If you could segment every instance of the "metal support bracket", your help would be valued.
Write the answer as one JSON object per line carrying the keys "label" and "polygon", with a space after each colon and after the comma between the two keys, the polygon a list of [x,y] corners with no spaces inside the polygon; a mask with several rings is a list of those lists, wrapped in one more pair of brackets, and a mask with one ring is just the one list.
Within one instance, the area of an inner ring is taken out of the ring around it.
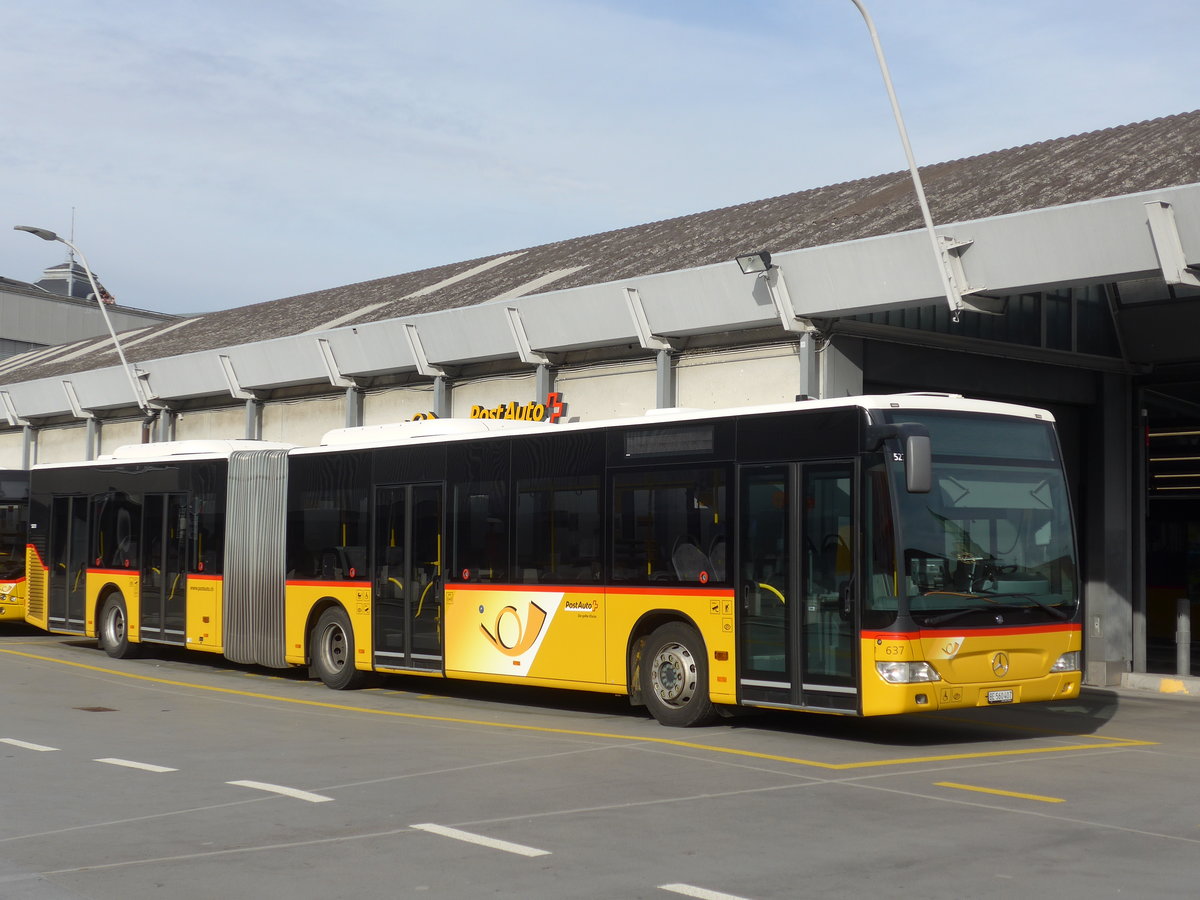
{"label": "metal support bracket", "polygon": [[29,421],[22,418],[18,413],[12,400],[11,394],[7,391],[0,391],[0,406],[10,427],[26,427],[30,425]]}
{"label": "metal support bracket", "polygon": [[939,243],[943,264],[946,269],[947,277],[958,303],[958,311],[967,310],[987,315],[1003,315],[1007,309],[1007,300],[1003,298],[984,296],[980,293],[987,289],[984,285],[970,285],[962,261],[963,254],[974,244],[973,240],[957,240],[947,235],[939,235]]}
{"label": "metal support bracket", "polygon": [[552,364],[548,356],[532,348],[519,309],[513,306],[507,306],[505,310],[510,330],[517,348],[519,357],[523,363],[538,366],[548,366]]}
{"label": "metal support bracket", "polygon": [[219,355],[218,359],[231,394],[234,399],[259,401],[259,395],[255,392],[243,388],[238,379],[231,358],[225,355]]}
{"label": "metal support bracket", "polygon": [[448,377],[448,373],[441,367],[431,364],[426,354],[421,341],[417,325],[413,323],[405,323],[402,331],[404,335],[419,374],[426,377],[443,378]]}
{"label": "metal support bracket", "polygon": [[342,375],[335,356],[328,340],[324,338],[317,338],[318,348],[332,386],[346,388],[358,387],[357,382],[352,378]]}
{"label": "metal support bracket", "polygon": [[1200,263],[1189,264],[1180,237],[1173,207],[1168,201],[1149,201],[1144,204],[1151,236],[1163,276],[1167,284],[1200,287]]}
{"label": "metal support bracket", "polygon": [[73,416],[78,419],[91,419],[95,418],[94,412],[83,409],[80,402],[72,382],[64,379],[61,383],[67,398]]}
{"label": "metal support bracket", "polygon": [[778,266],[772,265],[758,276],[764,281],[776,312],[785,331],[798,334],[809,334],[818,331],[812,320],[798,316],[781,270]]}
{"label": "metal support bracket", "polygon": [[642,298],[636,288],[624,288],[626,302],[634,323],[640,346],[644,349],[653,351],[672,350],[676,349],[670,340],[653,334],[650,327]]}

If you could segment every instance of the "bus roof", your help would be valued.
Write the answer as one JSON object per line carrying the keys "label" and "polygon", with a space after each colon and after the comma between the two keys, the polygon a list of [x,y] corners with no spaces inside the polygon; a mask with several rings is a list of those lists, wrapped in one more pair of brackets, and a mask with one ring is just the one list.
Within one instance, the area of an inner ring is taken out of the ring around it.
{"label": "bus roof", "polygon": [[197,459],[227,459],[236,451],[247,451],[277,449],[289,450],[295,448],[294,444],[263,441],[215,439],[211,440],[190,440],[124,445],[117,447],[111,454],[103,455],[94,460],[39,464],[34,469],[46,469],[82,465],[94,465],[118,462],[156,462],[182,458]]}
{"label": "bus roof", "polygon": [[416,443],[433,443],[465,438],[580,430],[620,426],[630,426],[727,418],[739,416],[853,407],[870,410],[919,409],[957,411],[1054,421],[1052,414],[1043,409],[1001,402],[969,399],[957,394],[915,392],[881,395],[864,395],[824,400],[810,400],[776,404],[716,409],[666,408],[650,410],[641,416],[582,422],[554,423],[505,419],[442,418],[338,429],[325,433],[319,446],[297,447],[292,455],[358,448],[365,449]]}

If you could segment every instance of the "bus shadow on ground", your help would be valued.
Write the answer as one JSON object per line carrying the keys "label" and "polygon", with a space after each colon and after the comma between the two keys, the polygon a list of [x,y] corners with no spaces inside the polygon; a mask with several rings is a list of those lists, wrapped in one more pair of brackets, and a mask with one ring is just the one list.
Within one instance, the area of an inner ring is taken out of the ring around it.
{"label": "bus shadow on ground", "polygon": [[738,711],[728,725],[734,729],[751,728],[775,733],[882,746],[911,748],[924,747],[968,746],[984,743],[1014,743],[1039,739],[1085,737],[1101,730],[1116,713],[1119,700],[1116,694],[1104,691],[1085,691],[1081,697],[1069,700],[994,708],[977,708],[866,718],[771,710]]}
{"label": "bus shadow on ground", "polygon": [[[661,728],[661,736],[695,741],[728,730],[736,733],[749,730],[853,743],[908,748],[1023,741],[1092,735],[1113,719],[1120,699],[1116,693],[1088,688],[1076,699],[1043,703],[864,718],[801,711],[721,707],[722,714],[712,725],[691,729]],[[599,720],[654,723],[645,707],[632,706],[626,696],[564,689],[443,679],[401,674],[373,674],[365,689],[372,693],[414,694],[465,706],[458,714],[465,718],[479,718],[486,709],[514,717],[543,716],[566,719],[585,715],[592,721],[582,724],[576,721],[562,727],[584,730],[600,728]],[[301,683],[313,680],[305,666],[280,669],[238,663],[216,654],[203,653],[169,645],[142,644],[140,659],[214,672],[237,673]],[[89,650],[105,658],[93,639],[62,640],[64,646]]]}

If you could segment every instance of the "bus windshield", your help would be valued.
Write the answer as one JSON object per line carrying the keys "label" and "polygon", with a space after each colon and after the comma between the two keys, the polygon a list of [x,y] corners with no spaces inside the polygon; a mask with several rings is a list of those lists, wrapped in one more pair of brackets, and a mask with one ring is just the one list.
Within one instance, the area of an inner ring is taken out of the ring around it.
{"label": "bus windshield", "polygon": [[894,421],[916,421],[929,427],[933,452],[933,489],[927,494],[906,492],[902,462],[890,460],[890,481],[897,511],[895,527],[897,610],[923,628],[1029,624],[1072,620],[1078,600],[1077,573],[1068,495],[1054,433],[1049,423],[1035,420],[973,416],[962,413],[896,411]]}

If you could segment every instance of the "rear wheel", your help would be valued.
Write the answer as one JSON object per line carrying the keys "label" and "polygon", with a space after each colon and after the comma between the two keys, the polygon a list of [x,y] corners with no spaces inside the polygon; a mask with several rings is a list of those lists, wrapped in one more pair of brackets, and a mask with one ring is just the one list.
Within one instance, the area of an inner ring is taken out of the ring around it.
{"label": "rear wheel", "polygon": [[126,604],[122,595],[115,592],[104,601],[97,624],[97,634],[99,646],[112,658],[129,658],[137,656],[140,651],[140,646],[130,641],[128,635],[128,616]]}
{"label": "rear wheel", "polygon": [[355,689],[362,686],[366,679],[367,673],[357,670],[354,663],[355,657],[354,637],[349,617],[341,607],[331,607],[323,612],[319,618],[310,638],[312,672],[330,689],[341,690]]}
{"label": "rear wheel", "polygon": [[671,622],[657,628],[647,640],[641,660],[640,673],[642,695],[651,714],[664,726],[691,727],[709,724],[716,717],[716,710],[709,698],[707,663],[703,641],[696,629],[682,622]]}

